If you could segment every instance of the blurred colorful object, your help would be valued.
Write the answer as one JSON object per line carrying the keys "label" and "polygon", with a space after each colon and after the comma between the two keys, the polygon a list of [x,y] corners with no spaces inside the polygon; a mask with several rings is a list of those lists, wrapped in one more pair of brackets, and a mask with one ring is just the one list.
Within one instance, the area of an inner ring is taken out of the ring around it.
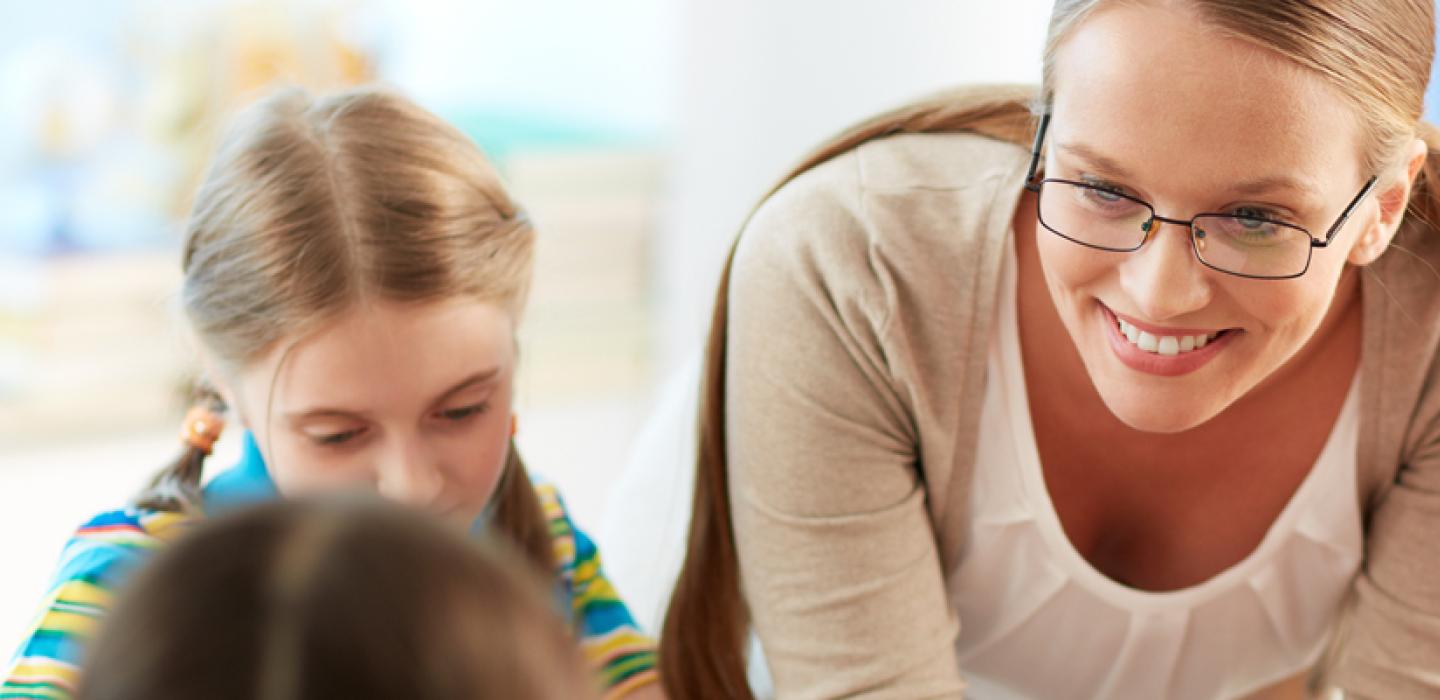
{"label": "blurred colorful object", "polygon": [[[372,60],[357,21],[360,5],[345,0],[146,2],[133,3],[56,1],[48,4],[0,5],[7,21],[0,21],[0,446],[150,428],[172,411],[191,362],[167,307],[179,277],[174,252],[188,201],[227,115],[276,82],[326,89],[373,80]],[[107,399],[124,396],[127,405],[121,411]]]}
{"label": "blurred colorful object", "polygon": [[[368,50],[354,34],[356,3],[333,0],[280,3],[272,0],[243,2],[151,3],[85,5],[84,13],[108,9],[114,22],[77,24],[51,36],[24,37],[0,52],[0,234],[0,252],[24,255],[155,248],[174,241],[175,228],[225,115],[273,83],[284,82],[324,89],[367,81],[374,77]],[[6,11],[45,14],[80,8],[41,8]]]}

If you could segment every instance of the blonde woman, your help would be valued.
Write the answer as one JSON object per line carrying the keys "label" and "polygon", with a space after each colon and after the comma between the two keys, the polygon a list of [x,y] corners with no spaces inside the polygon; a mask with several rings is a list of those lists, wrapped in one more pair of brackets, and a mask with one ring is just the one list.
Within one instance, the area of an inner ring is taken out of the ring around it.
{"label": "blonde woman", "polygon": [[1366,699],[1440,697],[1440,282],[1440,191],[1420,115],[1434,49],[1434,4],[1428,0],[1060,0],[1053,9],[1042,89],[981,89],[941,97],[873,120],[822,148],[760,205],[744,229],[717,301],[702,403],[700,457],[688,555],[662,634],[662,677],[674,697],[745,698],[745,636],[754,629],[780,698],[1167,698],[1302,697],[1309,678]]}
{"label": "blonde woman", "polygon": [[[371,88],[316,98],[299,91],[279,92],[248,109],[224,140],[199,189],[184,241],[182,307],[200,347],[208,382],[216,390],[186,420],[187,450],[132,507],[100,515],[80,529],[65,551],[43,615],[18,653],[0,697],[64,696],[74,690],[77,661],[111,594],[132,565],[194,518],[256,500],[360,489],[438,514],[459,529],[488,531],[513,542],[554,581],[556,597],[604,689],[612,696],[656,697],[653,648],[603,575],[593,543],[571,523],[553,486],[532,484],[512,441],[516,420],[511,410],[517,359],[515,334],[530,283],[535,231],[477,148],[455,129],[401,97]],[[200,487],[203,466],[227,408],[246,431],[243,460]]]}

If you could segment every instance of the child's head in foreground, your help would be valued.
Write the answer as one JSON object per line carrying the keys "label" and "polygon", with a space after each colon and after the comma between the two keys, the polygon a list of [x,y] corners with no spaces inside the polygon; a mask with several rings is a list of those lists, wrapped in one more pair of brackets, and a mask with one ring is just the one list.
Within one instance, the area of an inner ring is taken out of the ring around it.
{"label": "child's head in foreground", "polygon": [[525,560],[493,544],[476,544],[461,533],[410,509],[368,500],[279,501],[202,524],[147,564],[123,593],[91,651],[79,696],[83,700],[114,700],[182,698],[284,700],[288,698],[563,699],[592,697],[590,682],[574,644],[546,594],[549,585],[533,575]]}

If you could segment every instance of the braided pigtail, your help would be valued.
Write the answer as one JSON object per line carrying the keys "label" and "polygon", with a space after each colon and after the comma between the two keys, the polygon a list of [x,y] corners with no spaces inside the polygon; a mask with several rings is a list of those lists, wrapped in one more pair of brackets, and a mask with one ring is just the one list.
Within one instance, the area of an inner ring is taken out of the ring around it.
{"label": "braided pigtail", "polygon": [[226,407],[218,393],[207,387],[202,386],[196,389],[196,399],[186,416],[181,430],[182,452],[172,463],[154,476],[148,486],[135,496],[134,503],[139,508],[177,513],[198,514],[203,510],[200,486],[204,462],[210,454],[224,427],[223,417]]}

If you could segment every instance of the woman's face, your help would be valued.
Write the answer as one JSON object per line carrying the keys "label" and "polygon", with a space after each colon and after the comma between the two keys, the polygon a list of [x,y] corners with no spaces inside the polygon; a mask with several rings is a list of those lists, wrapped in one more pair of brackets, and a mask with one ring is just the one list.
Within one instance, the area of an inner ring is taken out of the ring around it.
{"label": "woman's face", "polygon": [[270,355],[240,372],[230,392],[243,421],[253,431],[280,493],[292,495],[356,488],[372,489],[389,498],[431,511],[465,527],[481,512],[495,489],[509,450],[515,346],[511,317],[499,306],[467,300],[406,304],[381,301],[362,305],[295,343],[282,342]]}
{"label": "woman's face", "polygon": [[[1372,174],[1361,172],[1359,128],[1350,107],[1318,77],[1248,43],[1222,35],[1182,9],[1122,5],[1089,17],[1059,49],[1045,177],[1102,182],[1151,203],[1158,215],[1187,220],[1198,213],[1260,209],[1321,237]],[[1329,248],[1315,250],[1306,275],[1281,281],[1244,279],[1211,270],[1197,260],[1186,227],[1163,224],[1137,253],[1111,253],[1078,246],[1037,226],[1037,246],[1049,292],[1099,394],[1118,419],[1141,431],[1176,432],[1200,425],[1264,382],[1304,350],[1330,311],[1345,264],[1361,232],[1377,225],[1379,210],[1373,195],[1360,204]],[[1154,335],[1162,349],[1169,335],[1183,349],[1185,336],[1219,336],[1204,349],[1163,355],[1129,340],[1120,329],[1119,320]]]}

